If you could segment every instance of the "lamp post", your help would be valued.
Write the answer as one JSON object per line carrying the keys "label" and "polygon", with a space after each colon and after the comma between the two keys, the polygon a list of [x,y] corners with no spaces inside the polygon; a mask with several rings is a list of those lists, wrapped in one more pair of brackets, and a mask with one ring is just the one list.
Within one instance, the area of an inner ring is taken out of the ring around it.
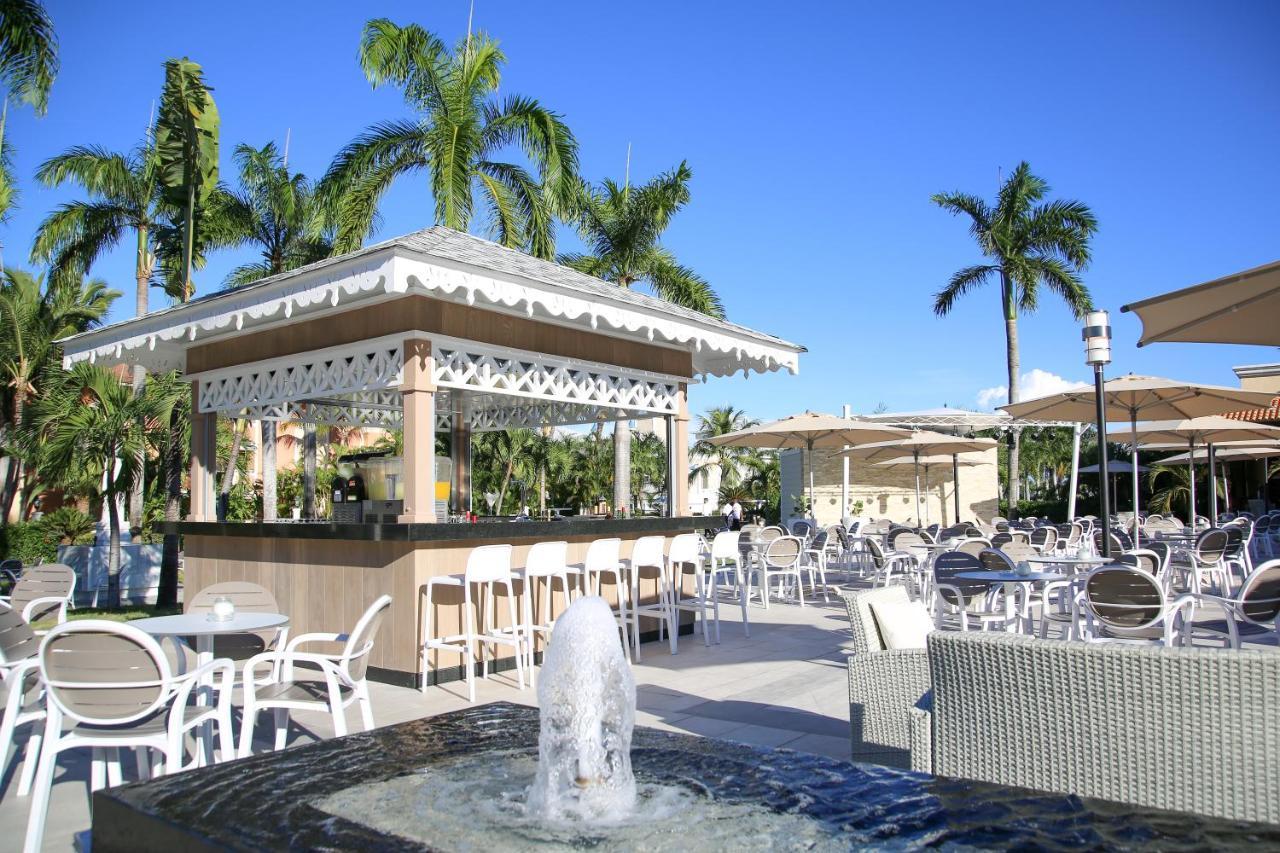
{"label": "lamp post", "polygon": [[1108,467],[1108,452],[1106,444],[1106,408],[1104,366],[1110,362],[1111,336],[1108,314],[1105,310],[1087,313],[1082,333],[1085,344],[1086,363],[1094,368],[1096,407],[1096,423],[1098,434],[1099,454],[1100,508],[1100,526],[1102,533],[1102,557],[1111,558],[1110,527],[1110,509]]}

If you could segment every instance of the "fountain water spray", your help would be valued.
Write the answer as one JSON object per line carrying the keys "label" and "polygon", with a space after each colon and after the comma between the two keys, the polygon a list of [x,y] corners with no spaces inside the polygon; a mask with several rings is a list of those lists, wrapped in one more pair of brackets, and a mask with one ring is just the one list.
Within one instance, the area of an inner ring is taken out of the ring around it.
{"label": "fountain water spray", "polygon": [[528,791],[528,812],[551,821],[573,820],[604,821],[624,819],[635,806],[636,790],[630,755],[636,700],[635,682],[619,639],[618,626],[611,608],[600,596],[579,598],[556,620],[538,684],[540,715],[539,758],[536,778]]}

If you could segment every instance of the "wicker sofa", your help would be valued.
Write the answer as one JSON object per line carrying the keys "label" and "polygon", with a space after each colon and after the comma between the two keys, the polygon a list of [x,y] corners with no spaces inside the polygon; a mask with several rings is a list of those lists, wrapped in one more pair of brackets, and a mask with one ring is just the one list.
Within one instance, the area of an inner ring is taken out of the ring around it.
{"label": "wicker sofa", "polygon": [[921,707],[910,709],[912,768],[945,775],[1234,819],[1280,823],[1280,716],[1280,653],[1260,651],[1144,647],[1043,640],[1018,635],[935,632],[927,640],[932,693]]}
{"label": "wicker sofa", "polygon": [[851,653],[848,658],[852,760],[902,767],[910,766],[910,719],[908,711],[918,703],[930,687],[926,649],[887,650],[871,609],[872,601],[903,602],[909,599],[904,586],[890,586],[883,588],[842,593],[849,615],[852,633]]}

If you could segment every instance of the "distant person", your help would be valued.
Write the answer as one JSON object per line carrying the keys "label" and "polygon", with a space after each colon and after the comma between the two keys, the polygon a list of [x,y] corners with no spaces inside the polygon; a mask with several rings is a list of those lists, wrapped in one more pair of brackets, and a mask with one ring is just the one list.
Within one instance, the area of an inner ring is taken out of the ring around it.
{"label": "distant person", "polygon": [[724,522],[725,529],[732,529],[733,515],[733,503],[731,500],[727,500],[721,510],[721,514]]}
{"label": "distant person", "polygon": [[733,498],[732,507],[730,529],[735,531],[741,529],[743,520],[743,507],[737,498]]}

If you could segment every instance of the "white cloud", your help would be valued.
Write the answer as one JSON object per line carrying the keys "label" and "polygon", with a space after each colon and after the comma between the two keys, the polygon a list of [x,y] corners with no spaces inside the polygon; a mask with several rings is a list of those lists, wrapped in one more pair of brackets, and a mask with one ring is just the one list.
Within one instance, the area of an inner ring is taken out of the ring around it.
{"label": "white cloud", "polygon": [[[1086,383],[1069,380],[1051,372],[1037,368],[1020,375],[1020,398],[1024,400],[1032,399],[1076,388],[1086,387]],[[978,406],[984,409],[990,409],[1007,401],[1008,385],[1000,385],[980,390],[976,397]]]}

